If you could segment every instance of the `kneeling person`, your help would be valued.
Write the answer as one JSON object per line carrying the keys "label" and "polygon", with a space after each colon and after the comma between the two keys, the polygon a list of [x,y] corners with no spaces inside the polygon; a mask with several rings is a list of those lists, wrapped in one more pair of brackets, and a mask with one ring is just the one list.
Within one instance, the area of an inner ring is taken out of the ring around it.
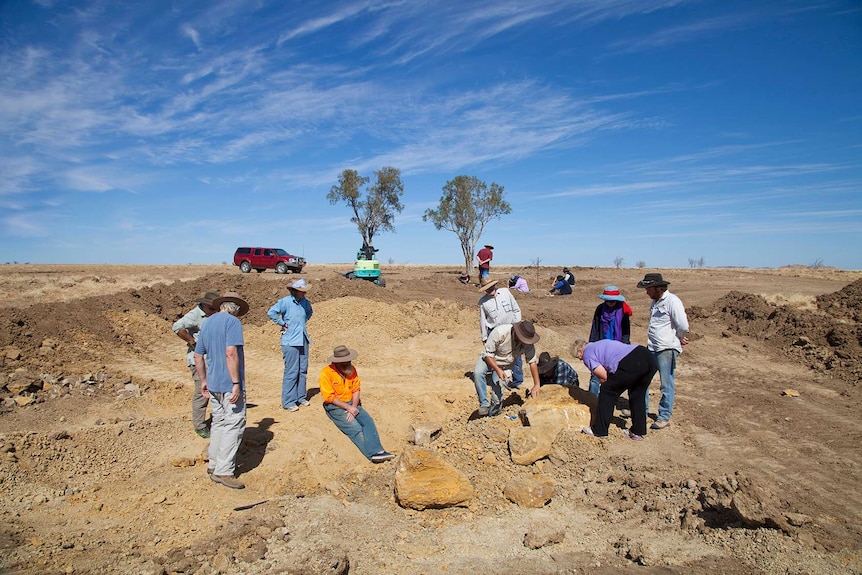
{"label": "kneeling person", "polygon": [[539,356],[537,367],[541,385],[557,384],[566,387],[579,387],[579,379],[577,373],[571,365],[557,356],[552,356],[547,352],[542,352]]}
{"label": "kneeling person", "polygon": [[360,392],[361,383],[357,371],[351,362],[359,356],[356,351],[341,345],[334,349],[333,355],[328,358],[329,365],[322,369],[319,380],[319,386],[323,401],[323,406],[330,420],[357,446],[364,456],[374,463],[380,463],[397,457],[383,449],[374,420],[361,405]]}

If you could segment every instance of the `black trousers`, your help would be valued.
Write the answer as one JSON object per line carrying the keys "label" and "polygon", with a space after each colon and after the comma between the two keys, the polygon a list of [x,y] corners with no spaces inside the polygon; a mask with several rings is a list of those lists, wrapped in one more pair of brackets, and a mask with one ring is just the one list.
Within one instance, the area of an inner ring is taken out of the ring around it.
{"label": "black trousers", "polygon": [[599,394],[596,420],[592,428],[595,436],[607,436],[614,409],[618,399],[624,391],[628,391],[632,423],[631,432],[638,435],[645,435],[647,430],[646,405],[646,396],[647,390],[657,370],[657,363],[652,353],[643,346],[638,346],[620,361],[617,371],[608,375],[608,379],[601,385]]}

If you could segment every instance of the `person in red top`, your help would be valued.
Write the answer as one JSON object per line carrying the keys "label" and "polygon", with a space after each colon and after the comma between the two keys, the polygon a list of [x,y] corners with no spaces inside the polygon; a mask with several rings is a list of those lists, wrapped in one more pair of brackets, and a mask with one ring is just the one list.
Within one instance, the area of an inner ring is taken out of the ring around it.
{"label": "person in red top", "polygon": [[381,463],[395,458],[397,456],[383,449],[374,420],[361,405],[360,393],[361,383],[356,369],[351,362],[358,357],[358,352],[340,344],[335,348],[332,356],[328,358],[329,365],[322,369],[319,380],[319,387],[325,411],[336,427],[346,435],[372,463]]}
{"label": "person in red top", "polygon": [[477,254],[479,273],[479,280],[480,286],[488,278],[490,270],[490,263],[493,258],[493,252],[494,246],[486,243],[483,248]]}

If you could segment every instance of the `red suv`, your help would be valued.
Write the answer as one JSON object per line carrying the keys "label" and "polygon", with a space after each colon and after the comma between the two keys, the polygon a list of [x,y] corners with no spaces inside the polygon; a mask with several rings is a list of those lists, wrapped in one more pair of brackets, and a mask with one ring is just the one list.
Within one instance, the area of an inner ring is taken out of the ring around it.
{"label": "red suv", "polygon": [[239,267],[241,272],[249,273],[253,268],[259,273],[267,269],[274,269],[276,273],[283,274],[289,271],[300,273],[306,263],[305,259],[291,254],[282,249],[274,248],[250,247],[240,247],[235,251],[233,263]]}

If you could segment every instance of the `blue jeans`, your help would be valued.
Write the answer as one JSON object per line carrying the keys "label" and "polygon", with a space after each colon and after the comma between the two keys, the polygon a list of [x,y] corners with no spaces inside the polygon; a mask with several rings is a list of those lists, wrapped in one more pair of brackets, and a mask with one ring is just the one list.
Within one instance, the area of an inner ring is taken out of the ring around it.
{"label": "blue jeans", "polygon": [[484,280],[488,278],[489,274],[489,268],[479,268],[479,279],[481,284],[483,280]]}
{"label": "blue jeans", "polygon": [[301,399],[306,399],[307,393],[306,386],[307,382],[308,360],[308,341],[306,340],[302,346],[282,346],[283,357],[285,366],[282,387],[282,407],[287,408],[296,404]]}
{"label": "blue jeans", "polygon": [[[656,360],[660,377],[660,384],[661,398],[659,404],[657,415],[657,419],[661,421],[668,421],[671,419],[672,411],[675,395],[675,388],[674,375],[676,364],[676,360],[679,352],[673,349],[668,349],[658,352],[652,352]],[[649,409],[649,398],[647,393],[646,402],[647,413]]]}
{"label": "blue jeans", "polygon": [[600,392],[601,384],[599,379],[596,375],[591,373],[589,384],[589,392],[593,394],[594,396],[598,397]]}
{"label": "blue jeans", "polygon": [[[489,367],[481,355],[475,365],[473,375],[474,383],[480,406],[489,408],[489,415],[500,415],[502,407],[502,388],[497,373]],[[490,401],[487,392],[487,387],[490,383],[492,393]]]}
{"label": "blue jeans", "polygon": [[357,417],[350,421],[347,420],[348,412],[342,408],[330,403],[325,403],[324,408],[328,416],[338,429],[350,439],[369,461],[373,455],[384,451],[380,441],[377,429],[372,417],[360,406],[358,407],[359,413]]}

